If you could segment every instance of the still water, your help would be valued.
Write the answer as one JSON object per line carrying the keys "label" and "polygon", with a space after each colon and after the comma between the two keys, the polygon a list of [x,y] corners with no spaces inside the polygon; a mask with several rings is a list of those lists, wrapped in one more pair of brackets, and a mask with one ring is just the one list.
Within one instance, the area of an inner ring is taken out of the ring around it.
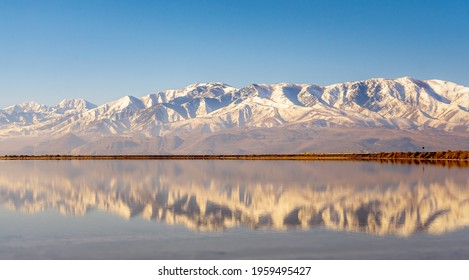
{"label": "still water", "polygon": [[469,168],[428,165],[340,161],[139,161],[0,161],[0,259],[469,259]]}

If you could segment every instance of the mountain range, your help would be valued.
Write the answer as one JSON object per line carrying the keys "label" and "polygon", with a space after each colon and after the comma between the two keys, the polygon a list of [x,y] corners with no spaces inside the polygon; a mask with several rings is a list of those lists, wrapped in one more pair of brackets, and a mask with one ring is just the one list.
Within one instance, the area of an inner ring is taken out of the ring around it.
{"label": "mountain range", "polygon": [[114,101],[98,106],[82,99],[67,99],[54,106],[48,106],[30,102],[14,105],[0,110],[0,154],[184,154],[228,154],[269,153],[404,151],[462,149],[469,150],[469,87],[441,80],[420,80],[405,77],[394,79],[384,79],[380,78],[322,86],[307,84],[252,84],[239,89],[223,83],[197,83],[178,90],[167,90],[140,97],[126,96]]}

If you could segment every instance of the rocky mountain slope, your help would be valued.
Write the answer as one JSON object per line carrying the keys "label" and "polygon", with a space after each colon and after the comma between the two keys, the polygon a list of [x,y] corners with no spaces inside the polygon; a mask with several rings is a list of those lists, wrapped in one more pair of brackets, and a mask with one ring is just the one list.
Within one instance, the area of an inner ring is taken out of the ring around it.
{"label": "rocky mountain slope", "polygon": [[63,101],[58,105],[49,107],[32,102],[16,105],[0,110],[0,154],[13,152],[29,154],[52,153],[221,153],[252,153],[258,151],[266,152],[339,151],[417,150],[424,146],[433,149],[469,149],[469,88],[441,80],[422,81],[405,77],[397,79],[374,79],[336,84],[324,87],[306,84],[255,84],[239,89],[220,83],[208,83],[194,84],[179,90],[168,90],[141,97],[126,96],[115,101],[98,106],[81,99]]}

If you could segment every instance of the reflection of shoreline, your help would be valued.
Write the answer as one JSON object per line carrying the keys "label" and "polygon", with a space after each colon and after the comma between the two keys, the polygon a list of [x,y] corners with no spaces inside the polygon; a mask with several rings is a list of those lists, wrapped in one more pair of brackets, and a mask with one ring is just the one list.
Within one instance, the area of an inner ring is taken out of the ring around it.
{"label": "reflection of shoreline", "polygon": [[430,165],[442,166],[447,167],[451,167],[468,168],[469,166],[469,161],[467,160],[437,160],[439,159],[434,160],[428,159],[424,160],[416,159],[371,159],[368,161],[376,161],[382,163],[402,164],[423,165],[423,164]]}
{"label": "reflection of shoreline", "polygon": [[277,229],[323,227],[336,230],[357,231],[380,235],[410,235],[421,231],[436,234],[455,230],[469,225],[469,180],[464,170],[443,168],[435,166],[420,166],[382,165],[370,162],[359,163],[355,162],[277,162],[175,161],[155,162],[141,161],[125,162],[101,161],[77,162],[30,162],[1,162],[0,191],[0,204],[16,210],[33,213],[49,208],[56,209],[66,215],[84,215],[90,209],[102,209],[106,211],[116,213],[126,219],[137,216],[170,224],[182,224],[191,229],[217,231],[240,225],[252,228],[272,228]]}

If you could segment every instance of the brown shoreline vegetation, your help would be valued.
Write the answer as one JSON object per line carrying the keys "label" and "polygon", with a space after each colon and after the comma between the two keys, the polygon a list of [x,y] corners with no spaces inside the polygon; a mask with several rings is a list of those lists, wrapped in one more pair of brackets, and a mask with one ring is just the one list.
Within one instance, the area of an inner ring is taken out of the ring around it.
{"label": "brown shoreline vegetation", "polygon": [[374,161],[405,164],[434,164],[448,166],[456,166],[465,167],[469,166],[469,151],[449,151],[423,152],[392,152],[370,153],[333,153],[329,154],[321,153],[283,154],[263,154],[241,155],[204,155],[200,154],[186,155],[10,155],[0,156],[0,160],[302,160],[306,161],[319,160],[347,160]]}

